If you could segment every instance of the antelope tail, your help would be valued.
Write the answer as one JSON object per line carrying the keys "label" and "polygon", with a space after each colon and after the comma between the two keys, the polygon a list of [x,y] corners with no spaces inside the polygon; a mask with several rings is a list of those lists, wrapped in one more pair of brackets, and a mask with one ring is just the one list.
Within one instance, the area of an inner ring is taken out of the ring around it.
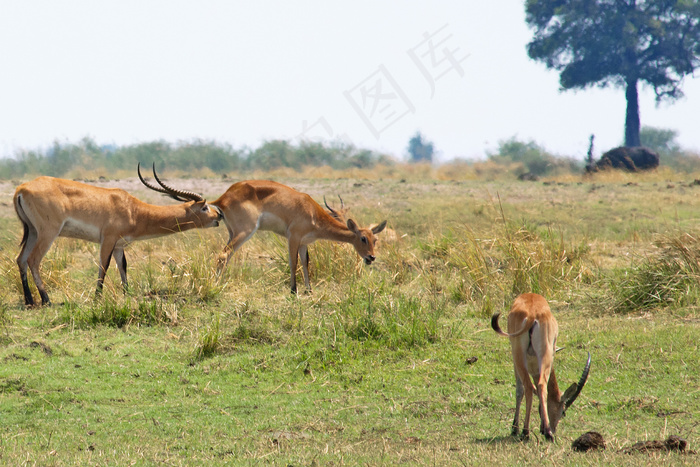
{"label": "antelope tail", "polygon": [[503,331],[500,327],[498,323],[498,319],[500,315],[499,311],[492,316],[491,323],[492,329],[498,334],[505,337],[517,337],[521,335],[527,331],[535,324],[536,320],[529,317],[524,323],[523,327],[519,330],[514,333],[510,334]]}

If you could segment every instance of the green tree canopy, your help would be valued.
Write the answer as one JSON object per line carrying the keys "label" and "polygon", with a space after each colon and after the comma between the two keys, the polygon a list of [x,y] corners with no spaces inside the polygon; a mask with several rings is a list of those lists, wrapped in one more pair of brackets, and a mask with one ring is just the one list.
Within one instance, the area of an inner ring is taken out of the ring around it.
{"label": "green tree canopy", "polygon": [[408,151],[411,162],[432,162],[434,151],[433,143],[424,140],[420,132],[417,132],[409,141]]}
{"label": "green tree canopy", "polygon": [[692,73],[700,64],[700,3],[696,0],[526,0],[526,22],[534,31],[534,37],[527,47],[530,58],[542,62],[549,68],[560,72],[561,89],[584,89],[594,85],[623,87],[626,91],[627,106],[625,128],[625,146],[640,146],[640,126],[638,96],[638,83],[644,82],[653,88],[658,102],[663,99],[674,100],[682,96],[681,85],[684,77]]}
{"label": "green tree canopy", "polygon": [[544,148],[533,141],[524,142],[514,137],[509,139],[499,141],[498,151],[494,153],[487,152],[488,159],[499,164],[506,164],[517,163],[522,165],[519,175],[528,172],[533,175],[541,176],[559,172],[578,172],[580,168],[575,160],[569,158],[557,157],[551,154]]}
{"label": "green tree canopy", "polygon": [[642,126],[640,133],[640,139],[641,145],[649,148],[661,155],[680,152],[680,146],[676,140],[678,136],[678,131],[676,130],[664,128],[658,128],[647,126]]}

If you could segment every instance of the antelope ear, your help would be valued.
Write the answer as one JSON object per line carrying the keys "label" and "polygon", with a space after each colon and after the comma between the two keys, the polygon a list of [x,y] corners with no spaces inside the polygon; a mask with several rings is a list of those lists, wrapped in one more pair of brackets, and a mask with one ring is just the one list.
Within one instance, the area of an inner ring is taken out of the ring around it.
{"label": "antelope ear", "polygon": [[578,389],[578,387],[577,383],[572,383],[565,392],[562,397],[562,400],[567,401],[569,401],[576,393]]}
{"label": "antelope ear", "polygon": [[375,235],[383,231],[385,228],[387,224],[387,222],[386,220],[384,221],[378,225],[372,228],[371,230]]}
{"label": "antelope ear", "polygon": [[356,234],[359,234],[359,229],[357,225],[352,219],[348,219],[347,222],[347,226],[349,230]]}

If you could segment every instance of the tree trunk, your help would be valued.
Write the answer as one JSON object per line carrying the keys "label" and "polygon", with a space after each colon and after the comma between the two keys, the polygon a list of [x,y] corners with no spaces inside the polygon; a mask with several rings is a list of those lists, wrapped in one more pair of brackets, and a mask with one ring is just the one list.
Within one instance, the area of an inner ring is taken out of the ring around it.
{"label": "tree trunk", "polygon": [[627,80],[626,95],[627,104],[625,128],[625,146],[630,147],[636,147],[641,145],[640,140],[640,125],[639,108],[637,84],[637,79],[630,78]]}

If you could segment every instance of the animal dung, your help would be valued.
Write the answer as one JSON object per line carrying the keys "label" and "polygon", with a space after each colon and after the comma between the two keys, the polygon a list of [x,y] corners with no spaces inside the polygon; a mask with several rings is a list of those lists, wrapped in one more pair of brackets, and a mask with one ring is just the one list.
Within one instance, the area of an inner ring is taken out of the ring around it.
{"label": "animal dung", "polygon": [[586,452],[590,450],[596,450],[600,449],[602,450],[606,448],[606,444],[603,436],[599,433],[592,431],[590,431],[585,433],[578,438],[572,443],[572,447],[574,451],[582,452]]}
{"label": "animal dung", "polygon": [[665,451],[668,452],[673,451],[677,451],[682,453],[686,453],[687,441],[677,436],[670,436],[664,441],[654,440],[650,441],[638,442],[623,451],[627,453],[642,452]]}
{"label": "animal dung", "polygon": [[[655,440],[638,442],[629,447],[621,451],[627,454],[632,454],[638,452],[667,452],[676,451],[680,453],[695,453],[692,451],[687,450],[688,444],[686,440],[676,436],[669,436],[665,441]],[[602,450],[606,448],[606,442],[601,434],[593,431],[588,431],[572,442],[572,450],[580,452],[586,452],[592,450]]]}

